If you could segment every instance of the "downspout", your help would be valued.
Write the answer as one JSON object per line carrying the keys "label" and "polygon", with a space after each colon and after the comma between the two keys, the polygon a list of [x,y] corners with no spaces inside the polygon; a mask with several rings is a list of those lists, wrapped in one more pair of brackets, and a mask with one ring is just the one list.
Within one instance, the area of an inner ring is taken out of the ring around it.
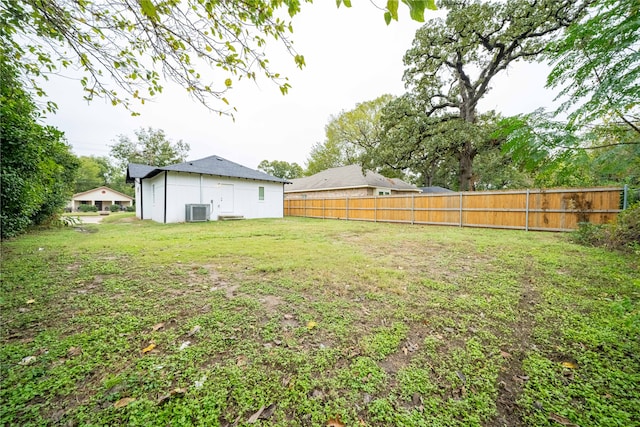
{"label": "downspout", "polygon": [[164,188],[164,222],[166,225],[167,221],[167,192],[168,194],[167,187],[167,171],[165,171]]}

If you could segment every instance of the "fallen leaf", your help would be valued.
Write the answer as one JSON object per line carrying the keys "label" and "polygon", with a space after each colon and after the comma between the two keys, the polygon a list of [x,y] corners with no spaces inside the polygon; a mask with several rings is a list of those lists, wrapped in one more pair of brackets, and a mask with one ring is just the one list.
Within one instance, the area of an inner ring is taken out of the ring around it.
{"label": "fallen leaf", "polygon": [[293,319],[294,316],[290,314],[284,314],[284,319],[289,320]]}
{"label": "fallen leaf", "polygon": [[273,414],[274,413],[276,408],[276,404],[272,403],[264,409],[262,413],[260,414],[258,418],[261,419],[266,420],[270,418]]}
{"label": "fallen leaf", "polygon": [[180,352],[181,351],[185,349],[191,345],[190,341],[187,341],[183,342],[179,348]]}
{"label": "fallen leaf", "polygon": [[196,325],[187,333],[187,337],[190,337],[195,334],[201,330],[201,326],[197,325]]}
{"label": "fallen leaf", "polygon": [[240,366],[244,366],[247,364],[248,360],[246,356],[240,355],[242,356],[238,356],[236,360],[236,365],[240,367]]}
{"label": "fallen leaf", "polygon": [[70,358],[77,356],[78,356],[83,353],[81,347],[70,347],[67,352],[67,357]]}
{"label": "fallen leaf", "polygon": [[500,351],[500,353],[503,358],[508,359],[512,357],[513,356],[509,353],[505,351]]}
{"label": "fallen leaf", "polygon": [[30,299],[26,301],[26,304],[33,304],[35,303],[35,299]]}
{"label": "fallen leaf", "polygon": [[574,363],[569,361],[564,361],[566,362],[562,362],[561,365],[566,368],[572,369],[576,369],[578,367],[577,364]]}
{"label": "fallen leaf", "polygon": [[405,347],[403,347],[402,350],[404,354],[404,355],[408,355],[408,349]]}
{"label": "fallen leaf", "polygon": [[137,399],[134,398],[129,397],[125,398],[120,399],[114,403],[114,408],[120,408],[124,407],[133,402]]}
{"label": "fallen leaf", "polygon": [[315,329],[313,328],[317,327],[317,322],[313,321],[309,321],[307,324],[307,329],[310,330]]}
{"label": "fallen leaf", "polygon": [[164,328],[165,324],[164,321],[153,326],[152,329],[153,332],[157,331],[163,328]]}
{"label": "fallen leaf", "polygon": [[156,346],[154,343],[152,343],[148,345],[148,346],[141,350],[141,353],[144,354],[145,354],[153,350]]}
{"label": "fallen leaf", "polygon": [[578,425],[573,423],[567,418],[563,416],[554,413],[550,413],[548,416],[548,420],[554,421],[564,426],[569,427],[578,427]]}
{"label": "fallen leaf", "polygon": [[162,405],[166,403],[169,400],[176,397],[182,397],[186,393],[186,389],[182,388],[176,388],[172,390],[168,393],[169,394],[163,396],[158,399],[157,403],[158,405]]}
{"label": "fallen leaf", "polygon": [[256,423],[262,413],[265,409],[265,408],[263,405],[259,410],[252,415],[247,421],[247,423],[251,424]]}
{"label": "fallen leaf", "polygon": [[335,417],[337,418],[329,419],[327,422],[326,427],[345,427],[345,424],[340,421],[339,417]]}
{"label": "fallen leaf", "polygon": [[459,378],[462,382],[464,384],[466,384],[466,379],[465,375],[461,372],[460,371],[456,371],[456,373]]}
{"label": "fallen leaf", "polygon": [[25,366],[33,364],[36,360],[36,357],[34,356],[29,356],[25,357],[17,364]]}

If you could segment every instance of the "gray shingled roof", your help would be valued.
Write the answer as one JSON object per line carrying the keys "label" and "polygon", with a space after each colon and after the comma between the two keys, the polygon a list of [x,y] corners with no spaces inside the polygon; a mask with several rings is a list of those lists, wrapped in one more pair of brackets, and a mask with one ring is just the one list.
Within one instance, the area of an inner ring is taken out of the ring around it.
{"label": "gray shingled roof", "polygon": [[432,186],[428,187],[419,187],[420,190],[424,193],[432,193],[430,194],[437,193],[450,193],[455,192],[449,189],[438,186]]}
{"label": "gray shingled roof", "polygon": [[142,178],[150,178],[164,171],[169,171],[193,173],[255,180],[286,183],[286,180],[255,170],[249,168],[214,155],[205,158],[162,167],[158,167],[136,164],[129,164],[128,170],[127,179]]}
{"label": "gray shingled roof", "polygon": [[291,183],[285,186],[285,193],[292,192],[298,192],[320,190],[370,187],[381,188],[387,188],[400,191],[411,191],[420,192],[418,188],[399,179],[395,178],[387,178],[377,173],[370,171],[363,173],[361,166],[357,165],[350,165],[342,167],[328,169],[311,176],[291,180]]}
{"label": "gray shingled roof", "polygon": [[129,163],[127,170],[126,182],[134,182],[135,179],[145,177],[149,173],[155,169],[156,167],[142,164]]}

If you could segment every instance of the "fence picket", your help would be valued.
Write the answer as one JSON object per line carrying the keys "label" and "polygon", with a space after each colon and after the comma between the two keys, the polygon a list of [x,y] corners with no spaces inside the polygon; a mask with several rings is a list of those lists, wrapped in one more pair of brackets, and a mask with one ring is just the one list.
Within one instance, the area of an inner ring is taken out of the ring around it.
{"label": "fence picket", "polygon": [[338,219],[417,224],[468,226],[530,230],[569,231],[577,228],[579,223],[586,222],[597,224],[612,222],[620,212],[622,188],[582,188],[576,189],[520,190],[411,195],[328,198],[284,199],[284,211],[287,216],[298,216],[331,219]]}

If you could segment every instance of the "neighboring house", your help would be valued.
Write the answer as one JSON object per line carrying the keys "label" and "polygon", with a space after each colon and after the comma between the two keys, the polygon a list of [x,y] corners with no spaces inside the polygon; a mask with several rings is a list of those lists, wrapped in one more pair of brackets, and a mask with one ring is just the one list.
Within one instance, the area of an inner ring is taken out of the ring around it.
{"label": "neighboring house", "polygon": [[199,220],[214,220],[228,218],[283,218],[283,186],[288,181],[246,167],[217,156],[210,156],[202,159],[161,167],[136,164],[129,164],[127,172],[127,182],[135,182],[136,216],[141,219],[149,219],[163,223],[172,223]]}
{"label": "neighboring house", "polygon": [[285,199],[347,197],[396,195],[420,193],[420,189],[397,178],[387,178],[377,173],[368,170],[365,175],[360,165],[351,165],[347,166],[328,169],[311,176],[291,180],[290,184],[285,185]]}
{"label": "neighboring house", "polygon": [[419,187],[419,189],[423,192],[421,193],[430,194],[451,193],[455,192],[451,190],[443,187],[437,186],[431,186],[429,187]]}
{"label": "neighboring house", "polygon": [[134,199],[127,195],[104,186],[90,190],[74,194],[67,207],[73,211],[77,211],[80,205],[95,205],[99,211],[108,210],[111,205],[118,205],[122,207],[127,207],[132,206]]}

